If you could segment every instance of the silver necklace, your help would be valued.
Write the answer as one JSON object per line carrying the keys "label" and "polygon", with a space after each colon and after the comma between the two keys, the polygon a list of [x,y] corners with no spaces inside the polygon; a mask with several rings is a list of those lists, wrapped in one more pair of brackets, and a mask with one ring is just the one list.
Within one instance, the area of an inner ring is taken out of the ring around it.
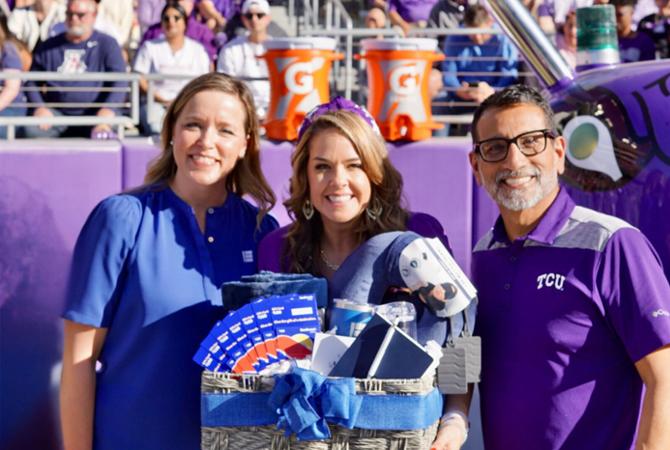
{"label": "silver necklace", "polygon": [[337,271],[339,269],[340,265],[331,263],[327,258],[323,249],[321,249],[320,252],[320,256],[322,261],[326,266],[328,268],[333,271]]}

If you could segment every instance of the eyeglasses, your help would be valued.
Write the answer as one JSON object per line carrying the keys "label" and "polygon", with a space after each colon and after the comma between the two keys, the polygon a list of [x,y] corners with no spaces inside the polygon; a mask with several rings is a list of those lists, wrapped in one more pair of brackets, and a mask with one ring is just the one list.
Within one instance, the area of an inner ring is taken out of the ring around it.
{"label": "eyeglasses", "polygon": [[66,11],[66,18],[68,19],[72,19],[73,17],[77,17],[77,19],[81,20],[88,15],[89,12],[80,12],[70,11]]}
{"label": "eyeglasses", "polygon": [[255,16],[259,20],[265,17],[267,15],[264,13],[254,13],[248,12],[250,13],[245,13],[244,16],[247,20],[253,20],[251,19]]}
{"label": "eyeglasses", "polygon": [[505,138],[494,138],[481,141],[475,144],[474,151],[479,154],[484,161],[489,162],[499,162],[505,160],[508,154],[510,144],[514,143],[524,156],[534,156],[543,152],[546,148],[547,142],[547,138],[555,139],[556,137],[553,131],[546,129],[525,132],[509,139]]}
{"label": "eyeglasses", "polygon": [[178,21],[182,20],[182,16],[178,15],[165,15],[161,17],[162,22],[163,22],[167,23],[171,21],[174,22],[180,22]]}

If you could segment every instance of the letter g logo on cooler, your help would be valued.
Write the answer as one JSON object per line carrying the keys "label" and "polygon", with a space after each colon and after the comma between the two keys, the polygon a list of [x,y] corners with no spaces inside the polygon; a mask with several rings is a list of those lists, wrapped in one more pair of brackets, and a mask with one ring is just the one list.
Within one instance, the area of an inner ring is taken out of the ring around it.
{"label": "letter g logo on cooler", "polygon": [[314,79],[313,74],[314,68],[312,62],[298,62],[292,64],[286,69],[285,76],[285,84],[291,93],[301,95],[305,95],[313,91],[314,87]]}
{"label": "letter g logo on cooler", "polygon": [[394,68],[389,75],[389,82],[391,90],[398,95],[413,95],[419,86],[419,73],[415,64],[409,64]]}

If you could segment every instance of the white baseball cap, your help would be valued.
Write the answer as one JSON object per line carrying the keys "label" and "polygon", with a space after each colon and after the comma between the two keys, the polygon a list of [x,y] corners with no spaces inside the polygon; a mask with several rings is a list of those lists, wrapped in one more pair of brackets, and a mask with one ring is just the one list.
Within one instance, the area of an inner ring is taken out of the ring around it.
{"label": "white baseball cap", "polygon": [[242,14],[246,14],[246,13],[250,12],[251,8],[254,7],[254,12],[266,14],[270,14],[270,6],[267,0],[247,0],[243,3],[242,10]]}

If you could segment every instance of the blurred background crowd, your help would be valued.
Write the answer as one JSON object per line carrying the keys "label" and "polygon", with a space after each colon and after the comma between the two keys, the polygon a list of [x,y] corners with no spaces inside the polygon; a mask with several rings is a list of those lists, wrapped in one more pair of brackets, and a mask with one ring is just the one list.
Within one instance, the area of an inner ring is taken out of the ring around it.
{"label": "blurred background crowd", "polygon": [[[42,72],[73,75],[69,78],[37,79],[21,76],[0,78],[0,116],[115,116],[128,107],[126,83],[120,80],[78,80],[77,75],[89,72],[121,73],[134,72],[142,75],[139,127],[134,132],[144,135],[157,134],[166,107],[190,78],[214,70],[245,79],[251,86],[261,119],[266,113],[270,94],[267,68],[264,60],[257,57],[264,53],[263,43],[268,39],[300,35],[300,22],[296,18],[303,6],[302,1],[264,0],[0,0],[0,72]],[[536,83],[512,43],[497,29],[485,7],[472,0],[340,0],[353,19],[356,30],[371,28],[385,29],[383,36],[420,37],[423,29],[428,37],[436,37],[447,59],[434,65],[430,85],[434,114],[450,116],[469,113],[496,90],[518,81]],[[625,63],[670,57],[670,0],[522,0],[525,5],[571,66],[576,66],[577,40],[576,8],[610,2],[616,9],[616,23],[621,61]],[[111,132],[110,126],[52,125],[42,123],[21,127],[20,136],[29,137],[88,136],[92,133]],[[442,135],[467,133],[467,125],[441,130]],[[364,104],[365,90],[363,86],[355,99]],[[449,32],[460,28],[472,30],[467,34]],[[5,127],[0,127],[0,139],[6,136]]]}

